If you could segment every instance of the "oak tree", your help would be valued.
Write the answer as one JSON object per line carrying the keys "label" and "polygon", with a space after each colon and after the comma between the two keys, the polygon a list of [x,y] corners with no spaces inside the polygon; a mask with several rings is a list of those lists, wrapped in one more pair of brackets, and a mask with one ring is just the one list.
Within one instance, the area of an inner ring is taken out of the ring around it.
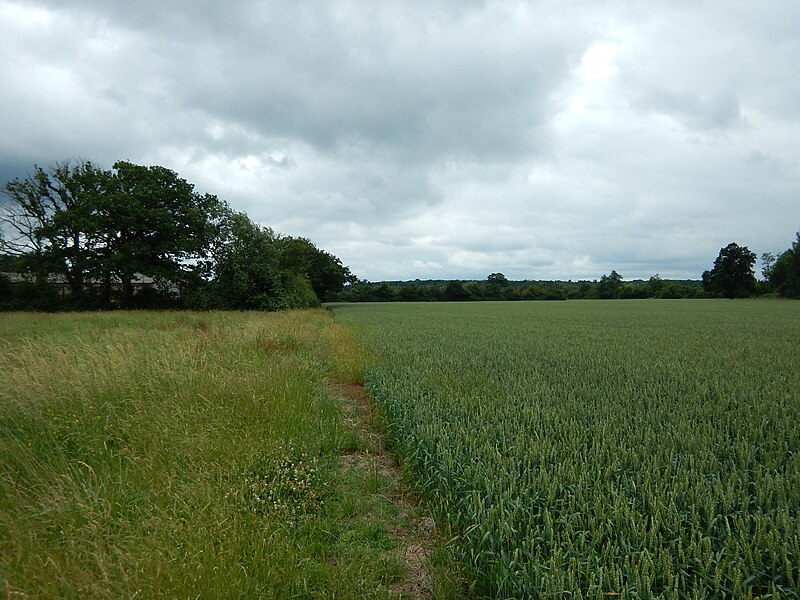
{"label": "oak tree", "polygon": [[753,267],[756,261],[756,254],[744,246],[740,246],[735,243],[731,243],[721,249],[712,269],[703,273],[702,277],[704,289],[708,292],[731,298],[751,296],[754,291],[756,282]]}

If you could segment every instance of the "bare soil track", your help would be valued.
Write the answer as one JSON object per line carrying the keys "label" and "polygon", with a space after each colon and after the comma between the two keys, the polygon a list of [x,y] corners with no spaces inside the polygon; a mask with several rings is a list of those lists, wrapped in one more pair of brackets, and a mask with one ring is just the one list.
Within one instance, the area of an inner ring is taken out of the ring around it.
{"label": "bare soil track", "polygon": [[392,525],[388,532],[399,544],[401,554],[400,559],[405,569],[404,577],[390,586],[392,590],[400,593],[402,598],[417,599],[427,599],[432,597],[432,588],[429,567],[429,560],[436,534],[436,526],[434,520],[426,514],[418,499],[413,492],[394,456],[387,450],[385,434],[381,431],[375,407],[363,387],[358,383],[335,380],[328,383],[331,393],[341,399],[346,424],[354,429],[360,441],[360,449],[340,457],[341,469],[355,469],[375,478],[376,484],[374,492],[389,501],[396,509],[401,525]]}

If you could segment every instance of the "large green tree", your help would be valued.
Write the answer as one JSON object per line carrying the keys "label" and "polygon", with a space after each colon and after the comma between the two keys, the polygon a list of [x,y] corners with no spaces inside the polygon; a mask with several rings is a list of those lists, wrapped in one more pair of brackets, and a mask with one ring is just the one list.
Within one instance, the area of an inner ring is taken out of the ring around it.
{"label": "large green tree", "polygon": [[355,283],[356,279],[352,274],[348,267],[344,266],[339,258],[318,248],[307,238],[286,236],[281,238],[279,246],[281,268],[308,279],[316,295],[322,303],[329,301],[337,294],[342,291],[346,284]]}
{"label": "large green tree", "polygon": [[504,273],[499,272],[495,273],[492,273],[486,277],[486,293],[488,298],[493,299],[502,299],[508,291],[509,286],[509,282]]}
{"label": "large green tree", "polygon": [[618,298],[621,294],[622,282],[622,276],[614,270],[608,275],[603,275],[596,287],[597,293],[599,298],[604,299]]}
{"label": "large green tree", "polygon": [[768,272],[770,285],[783,296],[795,298],[800,298],[800,232],[796,232],[796,238],[791,247],[777,257],[771,265]]}
{"label": "large green tree", "polygon": [[721,249],[712,269],[703,273],[702,277],[704,289],[708,292],[730,298],[751,296],[754,292],[756,281],[753,267],[756,261],[756,254],[744,246],[740,246],[735,243],[731,243]]}
{"label": "large green tree", "polygon": [[110,193],[99,196],[96,219],[98,226],[97,234],[102,241],[101,259],[97,264],[102,277],[114,276],[121,281],[123,305],[130,305],[133,295],[133,282],[137,274],[146,275],[158,281],[167,281],[180,285],[206,254],[216,233],[211,219],[220,214],[226,206],[214,196],[195,192],[194,186],[170,170],[159,166],[142,166],[122,161],[113,166]]}
{"label": "large green tree", "polygon": [[211,305],[220,308],[270,310],[316,306],[319,302],[307,278],[281,266],[282,239],[271,229],[254,223],[244,213],[229,211],[221,223],[219,234],[212,251],[212,279],[209,285]]}
{"label": "large green tree", "polygon": [[52,275],[63,277],[69,285],[74,298],[81,298],[96,247],[94,212],[99,195],[108,192],[108,173],[97,168],[90,162],[71,163],[67,161],[54,164],[48,171],[36,166],[33,174],[24,179],[16,179],[7,183],[4,188],[5,201],[0,208],[0,222],[5,225],[8,234],[0,242],[0,252],[19,258],[18,264],[22,270],[34,275],[41,281]]}
{"label": "large green tree", "polygon": [[100,170],[89,162],[57,164],[47,170],[37,167],[29,178],[10,181],[4,186],[5,201],[0,209],[0,222],[5,226],[6,234],[1,243],[0,252],[18,257],[25,270],[43,280],[53,275],[63,277],[71,287],[73,301],[80,301],[87,280],[104,281],[106,300],[110,301],[112,284],[120,283],[122,306],[130,306],[133,300],[134,278],[141,275],[178,284],[201,263],[214,235],[212,217],[223,211],[224,205],[214,196],[195,193],[193,186],[166,168],[141,166],[126,162],[117,162],[111,170]]}
{"label": "large green tree", "polygon": [[[53,292],[53,275],[69,284],[71,291],[68,300],[74,306],[137,306],[144,296],[134,294],[136,278],[143,276],[178,286],[185,305],[242,309],[250,308],[271,310],[318,305],[320,300],[329,300],[354,278],[337,257],[323,251],[305,238],[283,237],[252,222],[244,213],[237,213],[213,195],[196,193],[194,186],[167,168],[119,161],[109,170],[98,169],[89,162],[57,164],[47,170],[37,167],[29,178],[7,182],[0,213],[0,256],[13,260],[14,269],[36,277],[40,299]],[[103,291],[85,299],[87,287]],[[159,302],[168,301],[162,295],[154,299]],[[49,308],[49,299],[41,306]]]}

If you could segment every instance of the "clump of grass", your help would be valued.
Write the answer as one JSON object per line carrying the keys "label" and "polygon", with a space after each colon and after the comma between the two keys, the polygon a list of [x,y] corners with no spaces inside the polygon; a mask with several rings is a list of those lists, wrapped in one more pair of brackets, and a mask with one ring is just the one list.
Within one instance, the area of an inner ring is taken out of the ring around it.
{"label": "clump of grass", "polygon": [[[346,598],[391,597],[380,552],[370,540],[356,545],[346,542],[352,520],[343,507],[359,509],[362,493],[357,483],[336,475],[335,462],[341,447],[352,443],[352,434],[342,422],[340,406],[324,383],[344,368],[358,379],[358,358],[349,357],[347,334],[324,310],[277,313],[213,313],[126,312],[46,315],[0,314],[0,593],[12,597],[60,598],[333,597]],[[265,350],[263,340],[296,340],[277,351]]]}

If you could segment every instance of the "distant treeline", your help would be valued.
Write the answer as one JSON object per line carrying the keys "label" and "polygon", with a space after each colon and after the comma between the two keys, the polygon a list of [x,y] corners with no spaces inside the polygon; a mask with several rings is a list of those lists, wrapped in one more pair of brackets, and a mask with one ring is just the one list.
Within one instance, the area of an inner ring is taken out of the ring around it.
{"label": "distant treeline", "polygon": [[611,275],[605,275],[598,281],[515,281],[506,279],[502,273],[493,273],[484,280],[449,281],[437,280],[392,281],[375,283],[362,281],[345,287],[336,297],[337,301],[352,302],[385,302],[392,301],[425,302],[443,301],[540,300],[557,301],[571,299],[701,298],[707,296],[701,281],[683,280],[666,280],[654,275],[648,280],[636,280],[623,283],[619,275],[613,270]]}
{"label": "distant treeline", "polygon": [[36,166],[31,176],[6,183],[0,197],[0,310],[91,310],[117,308],[246,309],[269,310],[310,307],[332,299],[348,283],[356,280],[338,258],[318,248],[306,238],[284,236],[251,221],[245,213],[235,211],[216,196],[194,192],[194,186],[164,167],[136,165],[122,160],[106,171],[89,162],[57,164],[47,170]]}
{"label": "distant treeline", "polygon": [[623,281],[623,277],[615,270],[596,281],[510,281],[501,273],[492,273],[484,280],[428,280],[372,282],[360,281],[345,287],[334,299],[346,302],[386,302],[393,301],[416,302],[453,301],[607,299],[639,299],[652,298],[669,299],[726,297],[731,298],[772,295],[800,299],[800,231],[790,248],[776,256],[769,253],[762,254],[763,280],[757,280],[753,270],[757,256],[745,246],[731,243],[721,249],[711,269],[704,272],[701,280],[675,280],[663,279],[657,274],[646,280]]}

